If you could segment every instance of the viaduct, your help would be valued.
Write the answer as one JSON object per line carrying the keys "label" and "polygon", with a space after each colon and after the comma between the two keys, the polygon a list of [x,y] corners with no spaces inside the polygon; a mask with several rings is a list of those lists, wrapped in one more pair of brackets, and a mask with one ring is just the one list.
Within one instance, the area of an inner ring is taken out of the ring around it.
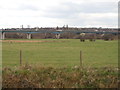
{"label": "viaduct", "polygon": [[84,33],[88,33],[101,34],[113,34],[117,35],[120,33],[118,32],[104,31],[86,31],[72,30],[41,30],[37,31],[29,30],[0,30],[0,39],[4,39],[3,40],[5,39],[5,34],[8,33],[25,33],[27,35],[27,39],[31,39],[31,35],[35,33],[44,33],[44,34],[48,33],[52,33],[56,35],[56,38],[60,39],[59,38],[61,33],[69,32],[72,33],[79,34]]}

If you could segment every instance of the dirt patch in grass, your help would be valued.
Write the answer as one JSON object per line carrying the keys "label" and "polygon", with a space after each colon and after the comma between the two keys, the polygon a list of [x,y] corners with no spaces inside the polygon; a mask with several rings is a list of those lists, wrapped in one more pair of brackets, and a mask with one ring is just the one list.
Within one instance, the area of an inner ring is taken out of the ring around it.
{"label": "dirt patch in grass", "polygon": [[0,42],[10,42],[8,43],[18,42],[22,43],[29,42],[64,42],[62,41],[58,41],[54,40],[50,41],[52,40],[49,41],[45,40],[47,41],[39,40],[0,40]]}

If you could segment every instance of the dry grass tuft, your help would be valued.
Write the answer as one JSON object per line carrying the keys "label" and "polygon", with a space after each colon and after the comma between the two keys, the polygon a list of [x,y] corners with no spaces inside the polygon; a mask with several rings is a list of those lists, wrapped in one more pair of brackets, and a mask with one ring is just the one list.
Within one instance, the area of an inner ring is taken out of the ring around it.
{"label": "dry grass tuft", "polygon": [[8,68],[9,67],[3,68],[3,88],[117,88],[118,86],[118,68],[112,67],[94,68],[82,68],[84,69],[76,68],[60,68],[46,67],[42,67],[34,66],[26,64],[20,67]]}

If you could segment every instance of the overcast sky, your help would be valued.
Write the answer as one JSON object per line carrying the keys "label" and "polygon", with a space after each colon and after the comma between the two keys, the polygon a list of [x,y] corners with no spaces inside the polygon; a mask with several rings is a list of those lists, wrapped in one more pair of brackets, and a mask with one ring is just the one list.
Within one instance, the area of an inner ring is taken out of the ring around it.
{"label": "overcast sky", "polygon": [[1,0],[0,5],[0,28],[14,28],[19,27],[22,25],[24,25],[24,27],[28,27],[26,26],[29,25],[32,27],[54,27],[58,26],[62,27],[63,25],[67,25],[73,27],[114,27],[118,27],[118,0]]}

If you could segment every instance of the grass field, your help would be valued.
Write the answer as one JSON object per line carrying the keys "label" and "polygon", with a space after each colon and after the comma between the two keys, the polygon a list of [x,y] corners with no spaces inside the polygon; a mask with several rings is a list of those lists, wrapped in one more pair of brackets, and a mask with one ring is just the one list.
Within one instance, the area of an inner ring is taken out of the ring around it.
{"label": "grass field", "polygon": [[[60,40],[54,39],[34,39],[36,40],[45,41],[43,42],[32,42],[34,43],[28,42],[3,42],[2,45],[2,59],[3,67],[10,66],[18,66],[19,64],[19,53],[21,49],[22,51],[22,57],[23,63],[26,63],[35,65],[59,67],[65,67],[78,66],[80,62],[80,50],[82,50],[83,54],[83,66],[86,67],[90,66],[91,67],[99,67],[108,66],[117,67],[118,65],[118,41],[110,41],[96,40],[96,42],[92,42],[88,41],[88,40],[84,42],[80,42],[80,40],[78,39],[58,39]],[[32,40],[34,40],[33,38]]]}
{"label": "grass field", "polygon": [[[29,42],[29,40],[13,40],[15,41],[4,40],[2,44],[2,61],[3,65],[2,72],[2,87],[5,88],[118,88],[118,82],[119,84],[118,75],[118,41],[108,41],[98,40],[95,42],[89,42],[88,40],[84,42],[80,42],[79,39],[58,39],[60,40],[54,39],[36,39]],[[83,55],[83,67],[81,68],[77,67],[80,65],[80,50],[82,51]],[[20,50],[22,50],[22,55],[23,65],[21,66],[20,67],[19,60]],[[36,42],[39,41],[41,42]]]}

